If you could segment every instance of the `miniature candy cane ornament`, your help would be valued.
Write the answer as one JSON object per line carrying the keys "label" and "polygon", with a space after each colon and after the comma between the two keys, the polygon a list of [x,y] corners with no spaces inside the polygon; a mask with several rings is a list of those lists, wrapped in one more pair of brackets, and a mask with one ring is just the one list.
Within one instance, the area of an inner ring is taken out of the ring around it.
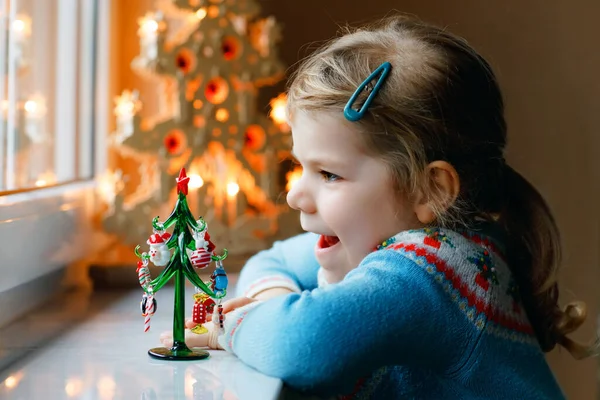
{"label": "miniature candy cane ornament", "polygon": [[150,322],[151,316],[156,312],[156,301],[154,298],[151,282],[151,278],[148,266],[148,257],[146,253],[142,253],[141,256],[142,261],[138,261],[137,266],[138,277],[140,285],[146,293],[144,293],[140,306],[142,314],[145,318],[144,323],[144,332],[148,332],[150,328]]}
{"label": "miniature candy cane ornament", "polygon": [[149,270],[147,266],[148,264],[148,260],[144,258],[143,261],[138,261],[137,265],[138,265],[137,269],[139,281],[140,286],[145,290],[147,290],[151,280],[151,278]]}
{"label": "miniature candy cane ornament", "polygon": [[144,328],[144,332],[148,332],[150,328],[150,320],[155,311],[155,302],[154,297],[152,293],[150,293],[147,298],[145,312]]}

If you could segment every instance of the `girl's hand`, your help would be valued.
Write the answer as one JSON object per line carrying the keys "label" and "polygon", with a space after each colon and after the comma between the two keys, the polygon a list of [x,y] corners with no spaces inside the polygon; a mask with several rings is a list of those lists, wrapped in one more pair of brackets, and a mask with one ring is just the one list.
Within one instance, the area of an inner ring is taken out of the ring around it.
{"label": "girl's hand", "polygon": [[[244,306],[253,302],[260,300],[267,300],[267,299],[287,294],[292,293],[292,291],[288,289],[284,288],[272,288],[259,293],[255,297],[251,298],[247,297],[241,297],[235,298],[228,300],[223,303],[223,313],[226,314],[236,309]],[[196,325],[192,322],[188,325],[189,320],[185,322],[187,327],[191,328]],[[209,315],[208,320],[210,321],[213,315]],[[213,314],[216,313],[216,307]]]}
{"label": "girl's hand", "polygon": [[[226,314],[236,309],[244,306],[253,302],[257,301],[257,299],[245,297],[237,297],[239,298],[235,298],[225,301],[223,304],[223,313]],[[215,315],[214,312],[213,315]]]}
{"label": "girl's hand", "polygon": [[[256,295],[255,298],[241,297],[235,298],[228,300],[223,303],[223,313],[226,314],[238,308],[259,300],[264,300],[282,295],[283,295],[293,292],[288,289],[282,288],[271,288],[273,289],[268,289]],[[190,317],[185,320],[185,340],[188,347],[204,347],[208,346],[208,334],[195,334],[189,330],[193,328],[197,325]],[[161,334],[160,339],[161,343],[166,347],[171,347],[173,342],[172,335],[172,331],[166,331]],[[207,321],[204,325],[207,329],[211,330],[214,328],[214,324],[208,322],[212,321],[212,315],[210,313],[207,317]]]}
{"label": "girl's hand", "polygon": [[[223,305],[223,314],[226,314],[238,308],[246,305],[255,301],[256,299],[245,297],[240,297],[225,301],[222,305]],[[186,327],[192,329],[196,324],[192,320],[186,320]],[[207,317],[207,321],[212,321],[212,317],[217,314],[217,308],[215,307],[213,314],[209,314]]]}
{"label": "girl's hand", "polygon": [[[209,332],[202,334],[197,334],[190,331],[197,325],[191,318],[185,319],[185,341],[188,347],[205,347],[209,346],[209,336],[214,333],[212,331],[216,328],[212,322],[212,315],[207,315],[207,322],[203,324],[205,328],[207,328]],[[223,313],[225,314],[238,308],[258,300],[255,299],[244,297],[231,299],[223,303]],[[160,340],[163,345],[168,348],[173,345],[172,331],[165,331],[160,336]]]}
{"label": "girl's hand", "polygon": [[[192,332],[188,329],[185,329],[185,341],[186,345],[190,348],[195,347],[208,347],[209,333],[201,334],[196,334]],[[160,341],[164,347],[169,348],[173,346],[173,338],[172,331],[165,331],[160,336]],[[211,323],[209,324],[203,324],[210,332],[215,326]],[[196,324],[192,325],[195,326]]]}
{"label": "girl's hand", "polygon": [[[235,309],[243,306],[257,300],[245,297],[239,297],[241,298],[236,298],[228,300],[223,303],[223,313],[225,314]],[[197,324],[190,318],[186,318],[185,322],[185,326],[188,330],[194,328]],[[207,316],[207,322],[210,322],[212,319],[212,313]],[[214,312],[216,313],[216,307]]]}

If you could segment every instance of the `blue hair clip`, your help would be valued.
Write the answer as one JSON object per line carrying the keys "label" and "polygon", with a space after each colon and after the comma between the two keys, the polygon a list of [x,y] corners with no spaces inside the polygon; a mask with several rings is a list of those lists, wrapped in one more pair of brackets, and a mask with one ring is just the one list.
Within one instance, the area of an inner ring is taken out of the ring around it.
{"label": "blue hair clip", "polygon": [[[369,75],[369,77],[360,84],[347,103],[344,108],[344,115],[347,120],[354,122],[359,120],[363,117],[374,98],[380,89],[383,83],[389,74],[392,65],[388,62],[385,62]],[[376,82],[367,99],[358,111],[352,108],[358,97],[371,81],[377,77],[379,75]]]}

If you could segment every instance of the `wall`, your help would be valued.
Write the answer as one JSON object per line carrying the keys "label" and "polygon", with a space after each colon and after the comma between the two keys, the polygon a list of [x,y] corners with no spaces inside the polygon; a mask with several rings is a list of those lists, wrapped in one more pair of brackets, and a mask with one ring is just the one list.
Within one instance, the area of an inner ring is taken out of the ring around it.
{"label": "wall", "polygon": [[[368,2],[368,8],[349,7],[346,0],[306,0],[302,2],[262,1],[264,14],[273,14],[284,26],[281,56],[289,66],[307,54],[307,44],[326,39],[337,32],[337,23],[360,21],[383,15],[393,9],[417,15],[423,19],[446,26],[452,31],[462,35],[490,61],[498,76],[506,99],[509,130],[508,162],[534,183],[550,204],[562,232],[566,255],[561,283],[563,300],[582,299],[588,303],[590,317],[585,329],[575,338],[588,339],[593,335],[598,303],[598,214],[595,201],[598,187],[599,167],[593,160],[598,155],[600,122],[598,95],[600,91],[600,49],[597,45],[600,29],[595,17],[600,13],[600,3],[590,0],[574,2],[532,0],[525,2],[514,0],[481,1],[477,0],[431,1],[404,0],[400,1],[374,0]],[[574,362],[566,352],[553,352],[548,358],[569,399],[596,399],[596,359]]]}

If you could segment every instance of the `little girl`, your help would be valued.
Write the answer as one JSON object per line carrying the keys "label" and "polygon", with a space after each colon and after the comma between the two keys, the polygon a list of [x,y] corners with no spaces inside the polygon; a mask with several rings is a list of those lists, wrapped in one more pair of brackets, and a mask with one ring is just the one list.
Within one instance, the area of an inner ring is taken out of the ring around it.
{"label": "little girl", "polygon": [[244,296],[226,302],[225,332],[216,341],[216,329],[203,337],[190,335],[188,345],[201,344],[230,351],[247,364],[268,375],[281,378],[290,387],[309,394],[347,398],[490,399],[560,399],[564,398],[543,356],[559,344],[579,359],[595,352],[566,338],[585,320],[585,309],[581,302],[559,309],[556,272],[560,257],[558,231],[549,209],[539,193],[504,161],[506,134],[502,97],[490,66],[462,39],[443,30],[409,18],[394,16],[331,41],[303,62],[291,81],[288,96],[288,117],[292,130],[294,155],[303,168],[302,176],[288,195],[289,206],[300,211],[302,228],[310,232],[281,242],[251,258],[241,274],[238,288]]}

